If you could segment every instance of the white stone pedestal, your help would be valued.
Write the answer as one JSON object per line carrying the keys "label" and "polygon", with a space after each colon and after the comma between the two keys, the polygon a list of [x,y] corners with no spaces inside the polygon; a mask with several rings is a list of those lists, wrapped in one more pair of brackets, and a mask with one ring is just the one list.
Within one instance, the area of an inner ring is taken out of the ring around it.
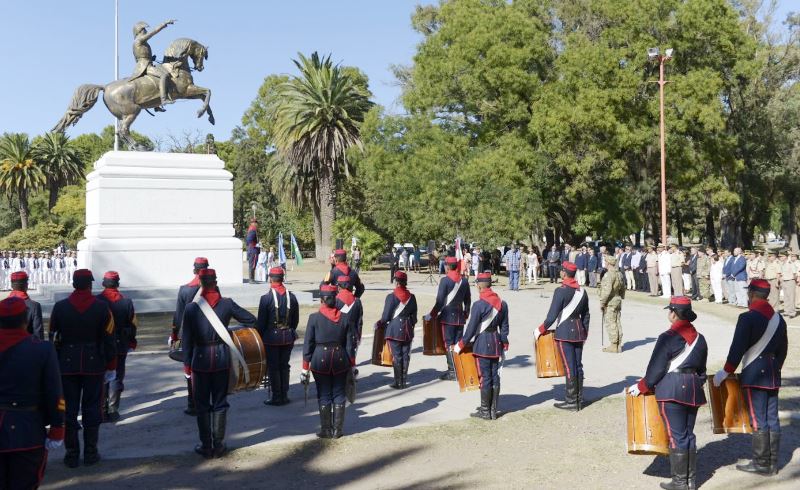
{"label": "white stone pedestal", "polygon": [[243,272],[242,241],[234,237],[232,174],[224,169],[224,163],[215,155],[114,151],[104,154],[95,164],[95,170],[88,175],[86,187],[86,220],[85,239],[78,243],[78,267],[91,269],[98,284],[106,270],[119,271],[123,287],[177,287],[191,280],[193,260],[198,256],[205,256],[216,271],[219,284],[241,285]]}

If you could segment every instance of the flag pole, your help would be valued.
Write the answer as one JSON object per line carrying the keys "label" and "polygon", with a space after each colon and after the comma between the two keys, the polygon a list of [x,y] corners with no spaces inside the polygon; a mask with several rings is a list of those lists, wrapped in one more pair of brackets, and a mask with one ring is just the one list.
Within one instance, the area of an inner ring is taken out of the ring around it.
{"label": "flag pole", "polygon": [[[115,81],[119,79],[119,0],[115,0],[115,31],[114,54],[114,65],[115,71],[114,76]],[[115,116],[114,143],[114,151],[119,151],[119,121]]]}

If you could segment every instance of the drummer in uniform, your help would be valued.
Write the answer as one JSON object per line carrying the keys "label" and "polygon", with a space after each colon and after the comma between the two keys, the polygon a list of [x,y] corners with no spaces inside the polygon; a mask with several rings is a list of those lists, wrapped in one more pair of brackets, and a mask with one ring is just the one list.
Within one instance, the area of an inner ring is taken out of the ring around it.
{"label": "drummer in uniform", "polygon": [[[171,348],[174,342],[181,338],[181,327],[186,305],[192,302],[200,289],[199,272],[209,267],[209,262],[207,258],[203,257],[198,257],[194,259],[193,269],[194,277],[190,282],[179,287],[175,311],[173,316],[171,336],[168,339],[168,346]],[[185,374],[188,395],[187,398],[187,407],[184,411],[185,414],[192,416],[197,415],[193,394],[193,388],[190,376]]]}
{"label": "drummer in uniform", "polygon": [[745,393],[749,405],[750,421],[753,430],[752,443],[753,459],[748,464],[735,466],[741,471],[766,475],[773,475],[778,473],[778,457],[780,442],[780,426],[778,414],[778,396],[781,383],[781,370],[787,354],[788,346],[787,327],[784,319],[768,302],[771,287],[769,283],[762,279],[754,279],[748,287],[749,311],[740,314],[737,322],[727,360],[723,368],[714,377],[714,386],[719,386],[741,363],[740,385]]}
{"label": "drummer in uniform", "polygon": [[467,345],[473,343],[472,353],[477,360],[480,378],[480,388],[481,404],[477,412],[470,415],[487,420],[495,420],[497,416],[497,407],[500,391],[500,371],[502,362],[509,347],[508,333],[509,329],[508,306],[491,288],[492,276],[490,272],[484,272],[477,275],[476,282],[479,293],[479,300],[472,305],[469,323],[466,327],[463,336],[453,348],[453,352],[457,354]]}
{"label": "drummer in uniform", "polygon": [[454,257],[446,257],[445,262],[447,274],[439,283],[436,301],[431,311],[425,320],[429,321],[437,316],[441,327],[446,350],[447,370],[439,379],[443,380],[456,380],[451,348],[461,340],[469,313],[471,301],[471,293],[468,279],[462,276],[458,271],[458,259]]}
{"label": "drummer in uniform", "polygon": [[407,376],[410,359],[411,346],[414,336],[414,327],[417,321],[417,304],[415,296],[407,289],[407,274],[402,271],[397,271],[394,276],[396,285],[392,293],[388,294],[385,300],[384,309],[381,317],[375,328],[385,328],[385,338],[391,348],[393,359],[394,381],[389,387],[396,389],[403,389],[407,387]]}
{"label": "drummer in uniform", "polygon": [[340,310],[350,324],[355,336],[356,344],[356,353],[361,341],[363,326],[363,306],[360,299],[353,294],[353,288],[350,277],[346,275],[339,275],[337,280],[338,284],[338,291],[336,304],[336,308]]}
{"label": "drummer in uniform", "polygon": [[[68,298],[55,303],[50,317],[49,338],[55,345],[59,360],[62,383],[66,404],[65,465],[73,469],[79,465],[80,448],[78,433],[82,424],[84,447],[84,465],[93,465],[101,459],[97,448],[99,434],[99,427],[102,421],[103,389],[105,383],[113,382],[116,376],[116,365],[117,361],[114,319],[106,303],[98,301],[92,293],[93,275],[88,269],[77,269],[73,275],[74,291]],[[77,423],[79,411],[82,415],[81,424]]]}
{"label": "drummer in uniform", "polygon": [[561,268],[562,285],[554,291],[553,297],[549,311],[545,320],[533,333],[536,339],[547,331],[549,327],[555,324],[555,338],[565,366],[566,389],[564,402],[558,402],[553,405],[558,408],[578,411],[582,409],[583,399],[583,386],[584,374],[582,362],[582,354],[584,343],[588,336],[589,323],[590,317],[588,296],[575,279],[577,268],[575,263],[564,261]]}
{"label": "drummer in uniform", "polygon": [[22,271],[12,273],[10,278],[11,284],[11,291],[8,297],[18,297],[24,301],[28,309],[27,313],[28,319],[27,332],[44,341],[44,330],[41,305],[37,302],[31,299],[28,294],[28,274]]}
{"label": "drummer in uniform", "polygon": [[309,384],[311,372],[314,376],[320,413],[321,430],[316,435],[321,438],[338,438],[342,436],[345,416],[346,387],[348,372],[355,369],[355,336],[350,323],[336,307],[337,287],[332,285],[324,284],[320,287],[320,307],[318,312],[310,315],[305,334],[303,350],[303,367],[301,373],[301,382],[305,385]]}
{"label": "drummer in uniform", "polygon": [[708,348],[704,336],[698,333],[692,323],[698,316],[693,312],[689,296],[673,296],[668,307],[668,318],[671,324],[670,328],[659,336],[650,359],[645,376],[627,390],[631,397],[654,392],[663,419],[669,434],[669,455],[672,481],[660,484],[662,488],[669,490],[696,489],[696,441],[694,429],[698,408],[707,402],[703,388],[706,378],[706,363]]}
{"label": "drummer in uniform", "polygon": [[[192,301],[184,308],[183,327],[184,373],[191,377],[197,413],[197,422],[201,444],[195,447],[195,451],[206,458],[220,457],[226,453],[227,449],[224,443],[226,428],[226,416],[229,406],[227,399],[231,361],[231,354],[228,346],[217,333],[210,320],[202,311],[198,302]],[[206,268],[199,271],[200,297],[206,301],[222,325],[227,328],[232,318],[247,327],[255,327],[256,317],[229,298],[222,297],[217,286],[217,277],[214,269]]]}
{"label": "drummer in uniform", "polygon": [[357,298],[359,298],[363,295],[365,288],[357,272],[347,264],[347,252],[343,249],[338,249],[333,252],[333,260],[334,262],[324,282],[331,285],[336,286],[338,283],[338,276],[345,275],[350,277],[350,282],[354,289],[354,293]]}
{"label": "drummer in uniform", "polygon": [[57,356],[52,344],[29,334],[26,330],[28,323],[27,307],[23,299],[10,297],[0,301],[0,385],[0,489],[25,489],[38,488],[43,476],[49,450],[53,450],[63,445],[65,408]]}
{"label": "drummer in uniform", "polygon": [[289,403],[288,394],[290,383],[290,367],[289,363],[294,343],[297,338],[296,330],[299,323],[299,304],[294,294],[288,291],[284,285],[284,269],[280,267],[274,267],[269,270],[270,291],[260,298],[257,322],[257,328],[265,345],[269,379],[273,397],[263,403],[272,406],[281,406]]}
{"label": "drummer in uniform", "polygon": [[137,320],[132,300],[123,296],[118,290],[120,278],[117,271],[108,271],[104,275],[102,284],[104,288],[103,292],[97,295],[97,299],[106,303],[114,317],[117,360],[115,380],[106,385],[106,420],[114,422],[120,419],[119,410],[121,393],[124,389],[124,380],[126,373],[126,361],[128,353],[135,350],[137,343],[136,339],[137,325]]}

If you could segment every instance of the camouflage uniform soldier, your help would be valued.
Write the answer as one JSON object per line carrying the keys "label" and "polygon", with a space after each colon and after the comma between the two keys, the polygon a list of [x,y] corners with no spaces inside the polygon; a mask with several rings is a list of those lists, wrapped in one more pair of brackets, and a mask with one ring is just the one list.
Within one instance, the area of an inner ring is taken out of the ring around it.
{"label": "camouflage uniform soldier", "polygon": [[698,250],[697,269],[697,275],[699,286],[699,299],[708,301],[711,295],[710,282],[710,274],[711,260],[704,250]]}
{"label": "camouflage uniform soldier", "polygon": [[607,331],[610,345],[602,350],[605,352],[614,353],[621,353],[622,330],[620,317],[622,301],[624,298],[626,289],[621,274],[617,268],[617,256],[606,256],[606,262],[607,272],[603,277],[601,281],[599,293],[601,310],[603,311],[603,317],[604,327]]}

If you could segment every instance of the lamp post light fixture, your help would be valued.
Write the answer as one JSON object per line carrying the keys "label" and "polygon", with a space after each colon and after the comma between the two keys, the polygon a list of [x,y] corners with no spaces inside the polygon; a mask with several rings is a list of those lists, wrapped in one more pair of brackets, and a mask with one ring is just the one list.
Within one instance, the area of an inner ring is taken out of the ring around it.
{"label": "lamp post light fixture", "polygon": [[664,79],[664,64],[671,59],[674,51],[672,48],[666,49],[664,55],[660,54],[659,48],[648,48],[648,60],[651,62],[658,62],[659,66],[659,78],[658,82],[659,87],[660,137],[660,162],[661,196],[661,243],[667,246],[667,229],[666,180],[665,176],[666,172],[665,132],[664,111],[664,86],[669,82]]}

